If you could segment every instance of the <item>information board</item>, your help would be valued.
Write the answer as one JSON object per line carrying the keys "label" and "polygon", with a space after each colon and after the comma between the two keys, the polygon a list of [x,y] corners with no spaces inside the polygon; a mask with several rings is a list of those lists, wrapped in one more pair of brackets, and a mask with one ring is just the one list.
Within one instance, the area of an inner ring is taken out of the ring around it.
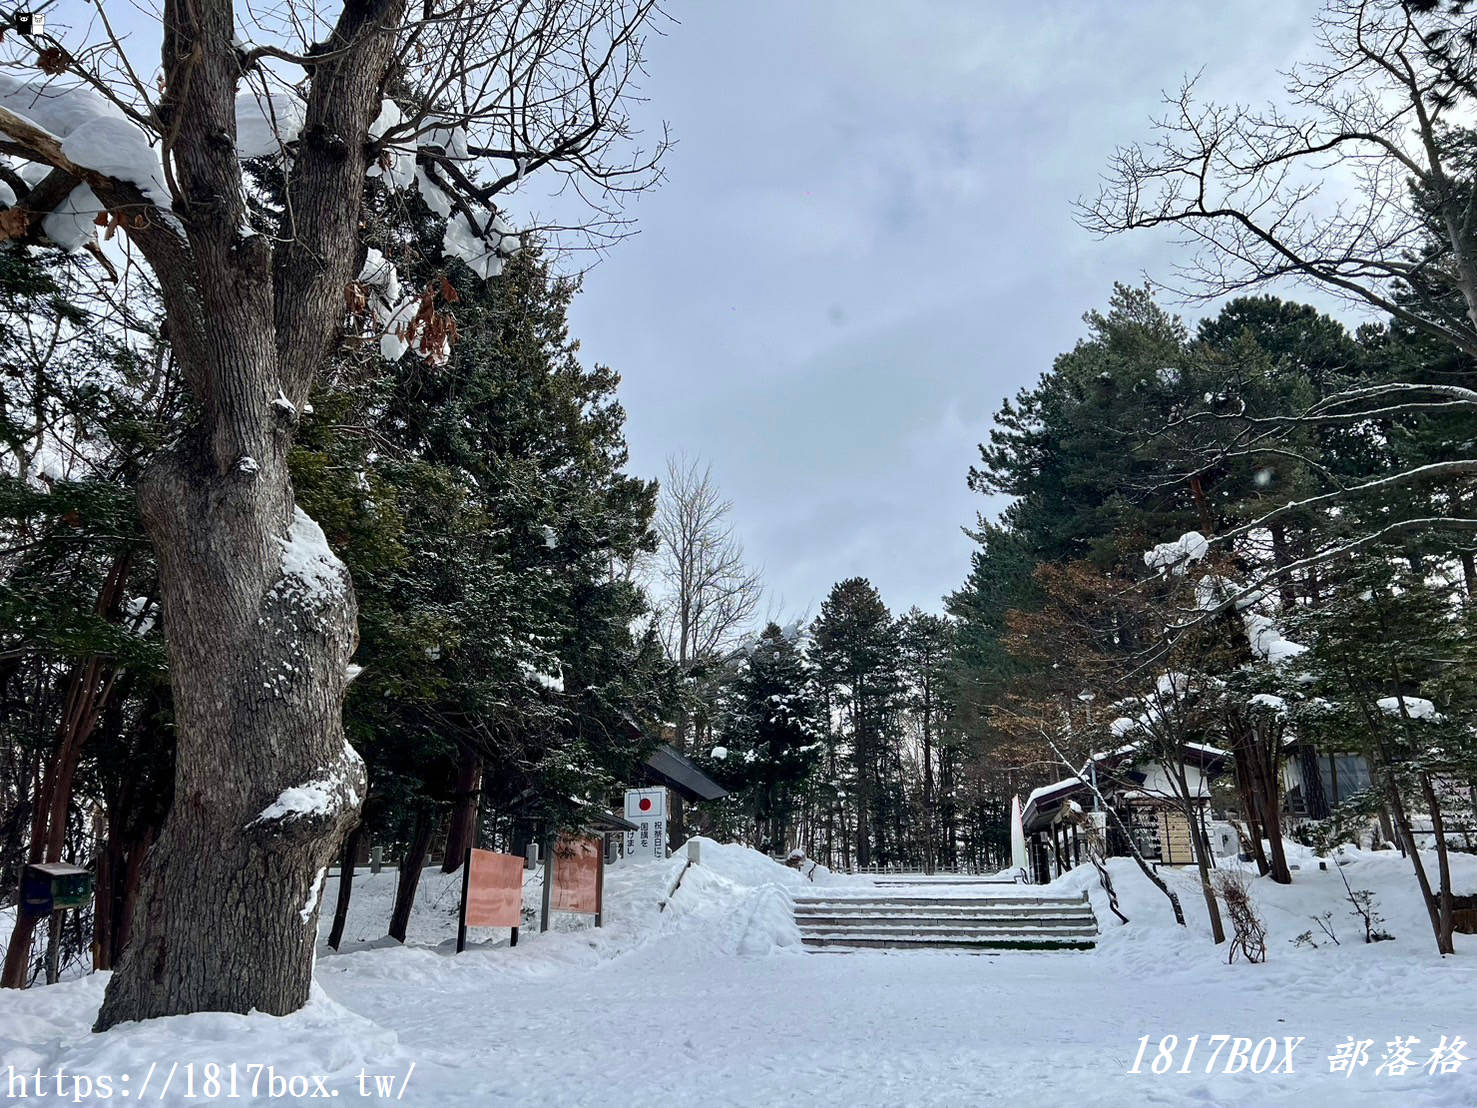
{"label": "information board", "polygon": [[602,857],[601,840],[597,837],[578,837],[565,835],[560,837],[555,847],[552,910],[597,915],[600,911],[600,873]]}
{"label": "information board", "polygon": [[522,857],[476,849],[470,851],[465,925],[471,927],[519,927],[521,922],[524,861]]}

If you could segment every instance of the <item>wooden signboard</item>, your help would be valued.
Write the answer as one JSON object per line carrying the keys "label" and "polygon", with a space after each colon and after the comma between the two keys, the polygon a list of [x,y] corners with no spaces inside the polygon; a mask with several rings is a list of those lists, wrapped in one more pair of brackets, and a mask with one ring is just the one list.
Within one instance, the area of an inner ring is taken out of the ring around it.
{"label": "wooden signboard", "polygon": [[471,848],[465,860],[461,917],[458,936],[458,952],[464,949],[466,927],[512,927],[512,945],[516,945],[522,910],[522,887],[524,858]]}
{"label": "wooden signboard", "polygon": [[558,841],[555,851],[552,909],[558,911],[599,915],[601,908],[601,883],[603,856],[602,843],[600,837],[577,837],[563,834]]}

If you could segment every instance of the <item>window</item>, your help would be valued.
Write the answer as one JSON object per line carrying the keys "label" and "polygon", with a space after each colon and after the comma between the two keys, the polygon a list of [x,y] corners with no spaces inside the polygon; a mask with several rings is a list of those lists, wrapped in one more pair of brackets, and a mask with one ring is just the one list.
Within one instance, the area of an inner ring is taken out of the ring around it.
{"label": "window", "polygon": [[1347,754],[1323,754],[1318,757],[1321,782],[1329,805],[1334,806],[1346,800],[1356,793],[1368,788],[1372,782],[1369,766],[1364,756]]}

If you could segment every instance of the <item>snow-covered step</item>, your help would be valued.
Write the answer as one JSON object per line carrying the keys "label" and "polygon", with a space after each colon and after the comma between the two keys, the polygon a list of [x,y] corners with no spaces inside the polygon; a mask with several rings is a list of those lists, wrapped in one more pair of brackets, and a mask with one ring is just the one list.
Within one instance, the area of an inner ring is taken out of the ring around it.
{"label": "snow-covered step", "polygon": [[872,950],[927,950],[969,953],[982,953],[1001,950],[1086,950],[1095,947],[1095,936],[1024,936],[1004,934],[986,937],[950,936],[899,936],[859,933],[845,935],[804,937],[801,942],[806,949],[818,953],[839,953]]}
{"label": "snow-covered step", "polygon": [[1013,916],[1091,914],[1091,908],[1079,900],[1063,904],[1040,905],[1027,903],[1011,903],[996,905],[959,905],[950,901],[920,902],[904,904],[883,902],[813,902],[796,900],[795,906],[796,913],[832,913],[849,914],[875,913],[903,915],[913,913],[945,914],[958,916],[1009,915]]}
{"label": "snow-covered step", "polygon": [[897,875],[875,878],[872,883],[878,887],[909,886],[932,886],[955,887],[986,886],[1013,886],[1017,884],[1014,877],[977,877],[906,875]]}
{"label": "snow-covered step", "polygon": [[806,949],[829,952],[887,949],[911,950],[924,949],[980,952],[1001,949],[1079,949],[1093,946],[1099,929],[1087,897],[1035,896],[1020,893],[1000,896],[954,896],[941,889],[934,896],[916,886],[904,890],[852,895],[842,893],[803,895],[794,900],[794,917]]}
{"label": "snow-covered step", "polygon": [[1097,930],[1096,920],[1092,916],[959,919],[955,918],[923,916],[911,917],[885,916],[842,917],[797,917],[796,921],[802,933],[839,930],[871,930],[888,931],[902,929],[955,932],[1048,930],[1055,931],[1085,930],[1095,934]]}
{"label": "snow-covered step", "polygon": [[1034,913],[955,913],[936,911],[893,912],[883,911],[805,911],[796,909],[794,919],[802,926],[821,921],[834,921],[849,923],[871,920],[890,922],[914,920],[929,920],[939,924],[964,926],[976,923],[992,923],[1026,925],[1038,924],[1049,925],[1058,921],[1095,924],[1095,918],[1090,912]]}
{"label": "snow-covered step", "polygon": [[961,925],[935,924],[922,921],[900,921],[902,922],[846,926],[816,925],[802,928],[802,937],[832,937],[857,934],[890,936],[963,937],[1015,936],[1028,937],[1078,936],[1095,937],[1098,931],[1094,924],[1078,922],[1059,926],[987,924]]}
{"label": "snow-covered step", "polygon": [[858,907],[865,906],[918,906],[983,909],[1013,906],[1025,906],[1061,910],[1080,908],[1086,903],[1085,898],[1041,897],[1019,896],[973,897],[914,895],[818,896],[813,895],[795,896],[796,906]]}

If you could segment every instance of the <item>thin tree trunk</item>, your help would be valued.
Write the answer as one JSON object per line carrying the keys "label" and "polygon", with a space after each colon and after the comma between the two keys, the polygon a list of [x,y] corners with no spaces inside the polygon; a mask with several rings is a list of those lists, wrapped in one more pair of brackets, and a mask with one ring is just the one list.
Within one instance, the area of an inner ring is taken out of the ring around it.
{"label": "thin tree trunk", "polygon": [[1398,787],[1387,767],[1381,766],[1381,773],[1385,780],[1388,811],[1400,840],[1406,851],[1416,877],[1440,953],[1445,954],[1452,953],[1450,933],[1443,931],[1440,909],[1421,858]]}
{"label": "thin tree trunk", "polygon": [[1217,899],[1211,879],[1205,839],[1196,812],[1196,807],[1190,793],[1182,759],[1177,759],[1168,767],[1179,790],[1179,802],[1188,824],[1192,848],[1199,876],[1201,888],[1206,905],[1214,942],[1218,944],[1225,942],[1225,933]]}
{"label": "thin tree trunk", "polygon": [[361,821],[346,837],[340,857],[340,873],[333,921],[327,942],[329,947],[336,951],[340,947],[350,905],[356,863],[360,847],[365,835],[365,824]]}
{"label": "thin tree trunk", "polygon": [[93,924],[92,961],[94,970],[106,970],[112,967],[112,940],[115,928],[114,919],[121,855],[117,825],[119,819],[98,805],[94,815],[94,823],[96,832]]}
{"label": "thin tree trunk", "polygon": [[433,812],[423,809],[417,813],[412,840],[400,862],[395,902],[387,934],[402,944],[405,940],[408,924],[422,870],[425,864],[434,832],[435,820]]}
{"label": "thin tree trunk", "polygon": [[1248,842],[1260,875],[1265,876],[1270,868],[1262,843],[1261,810],[1260,795],[1253,782],[1248,730],[1238,716],[1230,715],[1226,723],[1233,736],[1231,745],[1237,792],[1245,821]]}
{"label": "thin tree trunk", "polygon": [[1430,810],[1438,862],[1439,898],[1435,923],[1438,948],[1442,954],[1454,954],[1453,935],[1454,924],[1451,874],[1448,848],[1445,839],[1444,821],[1439,800],[1429,775],[1422,772],[1420,776],[1421,786]]}
{"label": "thin tree trunk", "polygon": [[1296,605],[1296,595],[1295,584],[1290,574],[1283,568],[1291,563],[1294,559],[1289,547],[1285,524],[1275,521],[1269,527],[1274,557],[1274,563],[1277,568],[1277,584],[1282,612],[1285,614],[1293,611]]}
{"label": "thin tree trunk", "polygon": [[[34,799],[30,839],[27,854],[28,863],[60,862],[76,772],[83,749],[114,687],[117,672],[94,655],[73,669],[58,729],[56,751],[49,762]],[[26,987],[31,946],[38,919],[18,906],[3,968],[0,972],[0,987],[22,988]],[[102,617],[116,616],[132,556],[126,552],[115,559],[101,587],[95,611]]]}
{"label": "thin tree trunk", "polygon": [[1274,881],[1280,884],[1292,884],[1292,878],[1281,830],[1278,793],[1275,778],[1268,780],[1264,772],[1261,783],[1261,795],[1262,821],[1271,855],[1270,875]]}

